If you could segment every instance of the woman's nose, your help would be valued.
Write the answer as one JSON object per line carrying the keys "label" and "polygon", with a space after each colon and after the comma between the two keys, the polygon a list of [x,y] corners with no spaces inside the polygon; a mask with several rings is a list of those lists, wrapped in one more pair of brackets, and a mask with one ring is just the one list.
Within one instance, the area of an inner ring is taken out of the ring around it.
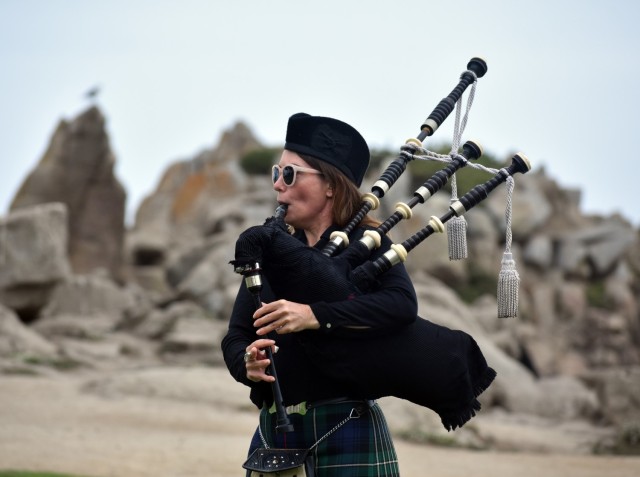
{"label": "woman's nose", "polygon": [[276,181],[276,182],[273,183],[273,189],[277,191],[281,191],[284,190],[285,186],[281,174]]}

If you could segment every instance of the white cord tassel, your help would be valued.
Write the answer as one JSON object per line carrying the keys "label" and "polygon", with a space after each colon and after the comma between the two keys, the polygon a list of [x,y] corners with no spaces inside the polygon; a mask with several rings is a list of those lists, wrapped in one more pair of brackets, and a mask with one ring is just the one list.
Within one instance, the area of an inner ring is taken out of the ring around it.
{"label": "white cord tassel", "polygon": [[506,245],[501,264],[501,268],[498,279],[497,299],[498,307],[498,318],[509,318],[516,317],[518,309],[519,275],[516,269],[516,265],[511,252],[512,233],[511,229],[512,209],[512,195],[514,187],[514,182],[512,177],[507,178],[507,193],[506,222]]}
{"label": "white cord tassel", "polygon": [[505,252],[502,259],[502,267],[499,274],[498,283],[498,318],[509,318],[516,317],[518,309],[519,280],[519,275],[516,269],[516,265],[511,253]]}
{"label": "white cord tassel", "polygon": [[459,217],[454,217],[448,221],[446,223],[449,257],[450,260],[457,260],[466,259],[468,255],[467,252],[467,222],[463,215]]}
{"label": "white cord tassel", "polygon": [[[467,258],[467,222],[463,215],[450,218],[446,223],[449,258],[451,260],[458,260]],[[451,203],[458,201],[457,192],[457,186],[456,175],[454,174],[451,178],[451,188],[452,190]]]}

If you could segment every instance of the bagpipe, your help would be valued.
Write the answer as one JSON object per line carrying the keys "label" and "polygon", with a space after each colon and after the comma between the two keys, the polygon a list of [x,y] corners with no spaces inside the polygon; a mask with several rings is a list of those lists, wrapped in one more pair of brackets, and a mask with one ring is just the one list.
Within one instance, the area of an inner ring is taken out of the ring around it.
{"label": "bagpipe", "polygon": [[[412,250],[432,234],[444,232],[445,225],[457,220],[482,201],[502,183],[507,182],[509,195],[513,189],[513,176],[530,170],[529,160],[521,153],[514,155],[509,166],[496,171],[471,163],[481,157],[482,149],[476,142],[466,141],[459,155],[455,137],[450,157],[438,157],[448,165],[438,171],[415,191],[411,200],[397,205],[394,213],[373,230],[367,230],[359,240],[350,245],[348,237],[369,211],[378,207],[379,201],[404,171],[408,162],[420,156],[422,140],[433,133],[456,107],[456,133],[458,142],[464,128],[459,128],[461,97],[464,91],[486,73],[486,63],[478,58],[472,58],[456,87],[435,109],[422,125],[419,138],[408,140],[398,156],[364,197],[362,208],[341,232],[334,235],[323,250],[307,246],[291,235],[286,223],[286,206],[277,207],[275,214],[262,225],[249,228],[241,234],[236,243],[234,270],[245,277],[245,283],[259,308],[263,277],[267,279],[276,297],[302,303],[341,301],[365,294],[373,287],[378,277],[394,266],[405,261]],[[414,322],[380,334],[369,329],[345,330],[327,335],[311,332],[296,333],[296,337],[309,357],[326,376],[349,382],[367,398],[395,396],[431,409],[438,413],[445,428],[451,430],[464,425],[480,408],[478,397],[494,380],[496,373],[487,363],[475,340],[465,332],[450,329],[417,316]],[[401,243],[396,243],[374,261],[370,259],[373,250],[380,246],[382,237],[399,222],[410,217],[412,208],[426,200],[455,178],[455,171],[467,166],[478,167],[495,175],[488,180],[474,187],[460,198],[452,199],[449,209],[439,217],[433,216],[426,226]],[[507,288],[507,295],[515,297],[498,316],[516,316],[512,309],[517,307],[517,276],[507,243],[505,280],[499,280],[499,287]],[[277,378],[272,387],[277,415],[277,431],[288,432],[292,430],[285,411],[272,352],[268,348],[267,357],[271,360],[270,373]],[[384,354],[383,359],[371,359],[371,351]]]}

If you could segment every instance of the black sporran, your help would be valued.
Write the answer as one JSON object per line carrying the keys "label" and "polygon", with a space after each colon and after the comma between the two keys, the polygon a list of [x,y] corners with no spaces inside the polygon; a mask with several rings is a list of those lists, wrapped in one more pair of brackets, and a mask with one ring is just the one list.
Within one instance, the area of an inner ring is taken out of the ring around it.
{"label": "black sporran", "polygon": [[249,471],[247,477],[315,477],[315,466],[314,457],[311,449],[274,449],[258,448],[252,452],[248,459],[244,462],[243,467]]}

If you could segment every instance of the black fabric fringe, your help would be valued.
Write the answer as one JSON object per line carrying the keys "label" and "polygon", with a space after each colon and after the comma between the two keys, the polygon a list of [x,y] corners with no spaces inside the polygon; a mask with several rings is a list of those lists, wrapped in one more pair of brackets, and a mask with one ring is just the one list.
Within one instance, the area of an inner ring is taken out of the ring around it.
{"label": "black fabric fringe", "polygon": [[465,424],[481,410],[481,404],[477,399],[491,384],[497,375],[496,371],[489,367],[477,383],[474,389],[475,398],[466,407],[453,412],[449,412],[441,411],[439,414],[443,426],[449,431],[451,431],[461,427]]}

